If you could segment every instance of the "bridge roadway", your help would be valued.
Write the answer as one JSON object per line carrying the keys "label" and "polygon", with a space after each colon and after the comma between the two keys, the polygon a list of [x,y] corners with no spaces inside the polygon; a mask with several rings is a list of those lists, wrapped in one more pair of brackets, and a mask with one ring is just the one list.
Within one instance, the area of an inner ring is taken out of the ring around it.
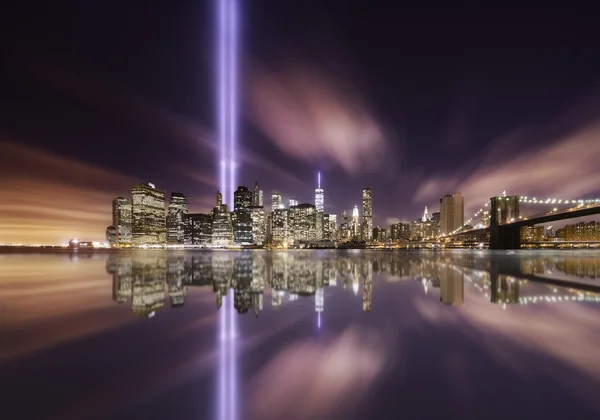
{"label": "bridge roadway", "polygon": [[538,214],[509,222],[503,223],[485,228],[472,229],[459,232],[452,235],[448,235],[449,238],[475,234],[490,231],[490,249],[520,249],[520,231],[521,227],[552,222],[562,220],[600,214],[600,204],[591,204],[589,205],[581,206]]}

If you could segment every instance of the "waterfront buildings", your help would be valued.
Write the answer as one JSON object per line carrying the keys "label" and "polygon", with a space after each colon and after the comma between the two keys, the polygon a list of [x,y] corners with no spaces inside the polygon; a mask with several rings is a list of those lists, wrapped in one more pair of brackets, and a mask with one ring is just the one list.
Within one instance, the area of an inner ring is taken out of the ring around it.
{"label": "waterfront buildings", "polygon": [[232,244],[234,239],[233,231],[232,218],[227,205],[222,203],[222,193],[217,192],[216,202],[217,206],[213,209],[212,214],[213,221],[212,226],[212,245],[219,246],[227,246]]}
{"label": "waterfront buildings", "polygon": [[208,246],[212,243],[213,223],[213,218],[210,214],[194,213],[193,213],[183,215],[184,235],[184,244],[188,246]]}
{"label": "waterfront buildings", "polygon": [[266,219],[264,209],[262,206],[253,206],[251,210],[252,239],[252,243],[256,245],[264,245],[267,240],[267,234]]}
{"label": "waterfront buildings", "polygon": [[164,191],[156,189],[153,183],[135,185],[131,190],[132,200],[132,243],[135,245],[164,245],[166,241],[165,195]]}
{"label": "waterfront buildings", "polygon": [[531,242],[537,242],[545,240],[545,231],[544,227],[540,225],[541,226],[525,226],[521,228],[520,237],[522,243]]}
{"label": "waterfront buildings", "polygon": [[252,211],[253,193],[244,186],[239,186],[234,193],[234,210],[232,220],[234,235],[234,243],[242,245],[248,245],[252,244]]}
{"label": "waterfront buildings", "polygon": [[186,196],[182,193],[172,192],[167,212],[167,218],[166,222],[167,232],[167,243],[173,245],[182,245],[184,242],[184,224],[183,217],[188,213]]}
{"label": "waterfront buildings", "polygon": [[273,190],[271,196],[271,211],[273,214],[275,210],[283,207],[282,198],[282,197],[279,191],[275,190]]}
{"label": "waterfront buildings", "polygon": [[357,206],[355,205],[353,209],[352,216],[352,236],[356,239],[360,238],[359,219],[359,211]]}
{"label": "waterfront buildings", "polygon": [[316,209],[314,205],[306,203],[302,203],[297,206],[290,207],[288,214],[290,234],[290,238],[293,243],[298,243],[314,241],[316,240]]}
{"label": "waterfront buildings", "polygon": [[273,211],[272,216],[272,240],[273,244],[280,245],[286,245],[288,242],[288,235],[289,231],[288,222],[288,209],[277,208]]}
{"label": "waterfront buildings", "polygon": [[440,199],[440,231],[442,235],[447,235],[451,233],[464,225],[464,201],[461,192],[456,192],[451,195],[446,195]]}
{"label": "waterfront buildings", "polygon": [[[116,197],[112,203],[112,226],[107,229],[107,239],[112,246],[127,246],[132,244],[132,205],[131,200],[123,197]],[[110,238],[109,240],[108,229],[111,230]]]}
{"label": "waterfront buildings", "polygon": [[372,189],[369,187],[363,189],[362,194],[362,200],[363,220],[361,228],[361,238],[366,241],[372,240],[372,227]]}

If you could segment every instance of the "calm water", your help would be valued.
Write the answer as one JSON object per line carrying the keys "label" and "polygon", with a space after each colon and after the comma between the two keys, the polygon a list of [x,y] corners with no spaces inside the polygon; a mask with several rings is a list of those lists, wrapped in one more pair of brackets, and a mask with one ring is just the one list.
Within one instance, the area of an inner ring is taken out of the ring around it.
{"label": "calm water", "polygon": [[519,251],[515,253],[471,251],[376,252],[372,251],[141,252],[92,254],[0,255],[0,388],[1,418],[110,419],[412,419],[452,418],[485,419],[600,419],[600,294],[600,252]]}

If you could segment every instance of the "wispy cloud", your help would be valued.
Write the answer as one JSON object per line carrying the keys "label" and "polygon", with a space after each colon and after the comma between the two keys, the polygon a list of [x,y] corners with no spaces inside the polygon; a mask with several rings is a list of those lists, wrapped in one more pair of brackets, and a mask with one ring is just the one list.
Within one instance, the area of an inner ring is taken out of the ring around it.
{"label": "wispy cloud", "polygon": [[273,71],[260,66],[255,66],[252,73],[249,92],[250,112],[250,119],[278,147],[287,154],[306,161],[313,162],[327,160],[338,165],[348,173],[353,174],[375,170],[385,156],[388,145],[384,131],[370,110],[364,105],[364,101],[357,92],[347,86],[340,86],[336,79],[306,68],[297,66],[281,71]]}

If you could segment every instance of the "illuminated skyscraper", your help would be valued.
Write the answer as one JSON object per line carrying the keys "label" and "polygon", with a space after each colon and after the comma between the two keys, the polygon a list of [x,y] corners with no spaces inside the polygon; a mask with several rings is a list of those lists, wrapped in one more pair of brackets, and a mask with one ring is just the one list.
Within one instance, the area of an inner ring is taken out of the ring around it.
{"label": "illuminated skyscraper", "polygon": [[273,211],[272,216],[272,242],[276,245],[282,245],[288,242],[288,234],[289,230],[288,223],[288,210],[279,208]]}
{"label": "illuminated skyscraper", "polygon": [[320,172],[318,172],[318,176],[317,189],[315,189],[315,207],[317,212],[323,212],[324,210],[324,192],[322,188],[321,187],[321,176]]}
{"label": "illuminated skyscraper", "polygon": [[222,196],[220,192],[217,192],[216,199],[216,206],[212,212],[212,244],[218,246],[229,246],[233,241],[233,228],[231,215],[226,204],[222,204]]}
{"label": "illuminated skyscraper", "polygon": [[113,212],[112,217],[112,222],[115,229],[115,234],[114,241],[115,245],[123,246],[124,245],[130,245],[132,241],[132,205],[131,200],[123,197],[118,197],[113,200],[112,205]]}
{"label": "illuminated skyscraper", "polygon": [[184,244],[184,228],[183,217],[188,213],[186,196],[182,193],[172,192],[167,213],[167,244]]}
{"label": "illuminated skyscraper", "polygon": [[427,206],[425,206],[424,215],[423,213],[422,221],[425,222],[429,220],[430,220]]}
{"label": "illuminated skyscraper", "polygon": [[233,223],[234,235],[234,241],[238,244],[252,244],[252,211],[251,207],[253,198],[253,194],[244,186],[239,186],[234,194],[234,211],[232,223]]}
{"label": "illuminated skyscraper", "polygon": [[334,241],[338,239],[338,233],[337,235],[338,230],[337,221],[337,215],[333,214],[329,214],[329,228],[330,234],[331,236],[327,239],[331,240],[335,240]]}
{"label": "illuminated skyscraper", "polygon": [[362,196],[363,218],[362,239],[366,241],[372,240],[372,191],[370,187],[368,187],[363,189]]}
{"label": "illuminated skyscraper", "polygon": [[276,209],[278,209],[282,208],[282,198],[280,193],[276,190],[273,190],[271,196],[271,210],[272,214]]}
{"label": "illuminated skyscraper", "polygon": [[287,207],[297,206],[299,204],[298,201],[298,200],[290,198],[289,201],[289,206]]}
{"label": "illuminated skyscraper", "polygon": [[261,205],[256,207],[252,207],[251,211],[252,223],[252,243],[258,245],[262,245],[266,243],[267,236],[266,219],[264,209]]}
{"label": "illuminated skyscraper", "polygon": [[132,241],[134,245],[165,245],[166,239],[165,192],[155,188],[153,184],[150,183],[146,184],[140,184],[132,188]]}
{"label": "illuminated skyscraper", "polygon": [[299,204],[298,206],[290,207],[288,215],[290,237],[293,241],[293,243],[314,241],[316,238],[316,208],[311,204]]}
{"label": "illuminated skyscraper", "polygon": [[352,214],[352,235],[357,238],[360,237],[359,222],[359,211],[357,206],[355,204]]}
{"label": "illuminated skyscraper", "polygon": [[464,225],[464,201],[461,193],[457,192],[451,195],[446,195],[440,199],[441,234],[446,235],[451,233]]}

